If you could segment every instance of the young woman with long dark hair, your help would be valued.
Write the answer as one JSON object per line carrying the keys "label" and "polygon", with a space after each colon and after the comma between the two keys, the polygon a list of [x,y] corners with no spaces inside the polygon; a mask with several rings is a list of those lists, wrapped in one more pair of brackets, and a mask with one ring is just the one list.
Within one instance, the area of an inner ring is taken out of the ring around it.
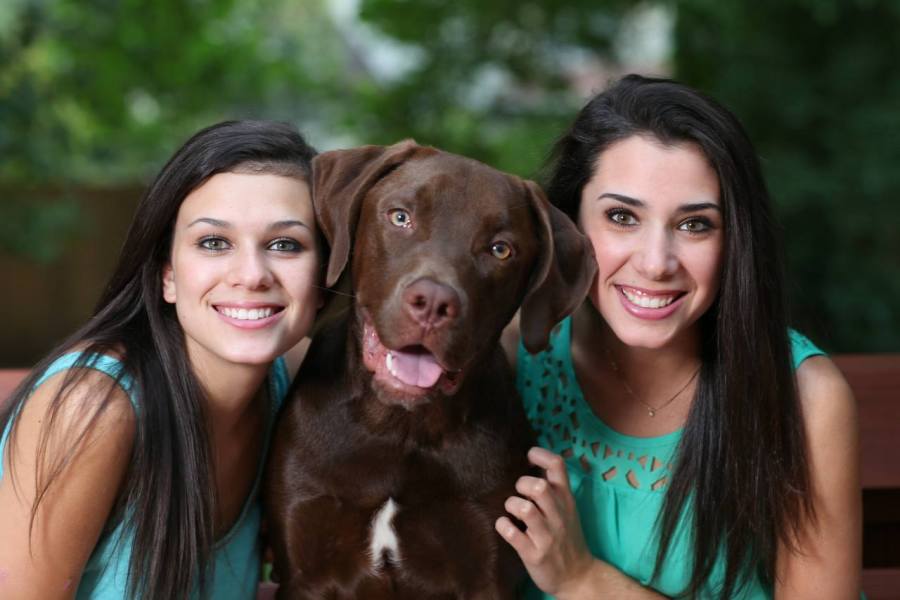
{"label": "young woman with long dark hair", "polygon": [[[861,526],[856,413],[851,391],[835,366],[804,337],[788,329],[775,224],[757,157],[739,122],[727,109],[696,91],[672,81],[630,75],[590,100],[554,148],[548,190],[549,199],[575,220],[592,241],[600,271],[584,306],[557,327],[548,350],[533,356],[509,343],[508,349],[517,362],[519,388],[542,446],[530,452],[531,461],[545,470],[545,477],[522,477],[506,509],[527,526],[523,533],[503,516],[496,529],[521,555],[537,587],[558,598],[655,598],[659,597],[845,599],[859,594]],[[545,597],[535,589],[528,597]]]}
{"label": "young woman with long dark hair", "polygon": [[0,413],[0,595],[4,598],[184,598],[198,595],[225,599],[255,597],[260,570],[258,481],[273,419],[299,361],[298,354],[319,306],[320,250],[308,183],[314,151],[293,127],[270,121],[224,122],[200,131],[180,148],[161,171],[140,202],[116,268],[90,320],[35,367]]}

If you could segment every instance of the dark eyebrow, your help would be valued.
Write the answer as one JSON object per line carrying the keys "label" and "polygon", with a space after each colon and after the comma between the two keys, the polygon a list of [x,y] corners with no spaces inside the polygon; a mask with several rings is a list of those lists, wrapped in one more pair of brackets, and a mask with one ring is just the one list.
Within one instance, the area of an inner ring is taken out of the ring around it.
{"label": "dark eyebrow", "polygon": [[[603,193],[597,199],[605,198],[609,198],[633,207],[640,208],[647,206],[644,201],[625,195],[614,193]],[[680,213],[696,212],[711,209],[721,212],[721,207],[715,203],[707,202],[701,202],[699,203],[692,203],[679,206],[677,210]]]}
{"label": "dark eyebrow", "polygon": [[645,203],[642,201],[632,197],[610,192],[599,195],[598,199],[609,198],[623,203],[630,206],[637,207],[644,207]]}
{"label": "dark eyebrow", "polygon": [[721,212],[721,207],[716,204],[707,202],[705,203],[699,203],[687,204],[683,205],[678,208],[678,212],[686,213],[689,212],[697,212],[709,209],[712,209]]}
{"label": "dark eyebrow", "polygon": [[[311,230],[310,227],[301,221],[295,220],[285,220],[272,223],[267,227],[267,231],[272,231],[281,230],[297,226]],[[232,228],[232,224],[226,221],[206,217],[202,217],[195,220],[186,226],[189,228],[199,223],[205,223],[219,228],[228,229]]]}

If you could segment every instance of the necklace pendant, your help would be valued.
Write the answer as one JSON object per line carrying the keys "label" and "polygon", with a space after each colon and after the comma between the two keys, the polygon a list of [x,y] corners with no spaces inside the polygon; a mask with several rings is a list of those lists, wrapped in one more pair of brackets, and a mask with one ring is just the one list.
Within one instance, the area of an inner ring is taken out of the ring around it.
{"label": "necklace pendant", "polygon": [[650,417],[654,417],[655,415],[655,410],[651,408],[648,408],[648,414]]}

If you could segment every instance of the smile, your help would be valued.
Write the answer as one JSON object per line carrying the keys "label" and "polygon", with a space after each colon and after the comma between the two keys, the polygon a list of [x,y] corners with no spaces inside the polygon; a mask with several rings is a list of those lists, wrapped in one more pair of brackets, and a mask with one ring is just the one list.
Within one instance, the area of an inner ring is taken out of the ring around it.
{"label": "smile", "polygon": [[663,308],[669,305],[681,295],[681,292],[672,293],[663,295],[651,294],[631,288],[620,287],[621,292],[627,299],[631,303],[638,307],[655,309],[659,308]]}
{"label": "smile", "polygon": [[257,308],[251,309],[224,307],[216,307],[217,311],[230,318],[245,321],[253,321],[270,317],[275,313],[275,308],[271,307]]}

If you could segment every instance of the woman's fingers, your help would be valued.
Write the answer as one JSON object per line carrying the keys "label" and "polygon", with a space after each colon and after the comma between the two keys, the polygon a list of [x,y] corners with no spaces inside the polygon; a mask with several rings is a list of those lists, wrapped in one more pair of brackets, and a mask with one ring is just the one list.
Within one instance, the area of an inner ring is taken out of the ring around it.
{"label": "woman's fingers", "polygon": [[526,527],[526,533],[536,547],[541,548],[547,547],[552,539],[552,535],[545,516],[538,506],[531,501],[517,496],[512,496],[507,499],[504,506],[507,511],[522,522]]}
{"label": "woman's fingers", "polygon": [[495,529],[514,549],[523,561],[529,562],[536,552],[534,543],[527,534],[517,528],[507,516],[501,516],[495,522]]}
{"label": "woman's fingers", "polygon": [[570,485],[565,463],[564,459],[559,455],[540,447],[532,447],[528,452],[528,458],[531,463],[544,470],[548,481],[555,486],[568,490],[570,489]]}
{"label": "woman's fingers", "polygon": [[503,516],[495,522],[496,531],[516,550],[536,585],[544,591],[558,590],[566,581],[571,581],[580,565],[589,563],[591,558],[584,541],[577,510],[571,490],[564,460],[560,456],[540,448],[532,448],[528,454],[529,461],[544,471],[545,477],[522,476],[516,481],[515,488],[519,495],[507,498],[504,506],[510,515],[525,525],[525,531],[520,530],[514,523],[513,519]]}
{"label": "woman's fingers", "polygon": [[529,476],[522,476],[516,482],[515,489],[519,494],[533,502],[553,528],[559,528],[563,521],[558,502],[560,501],[555,497],[557,492],[546,479]]}

